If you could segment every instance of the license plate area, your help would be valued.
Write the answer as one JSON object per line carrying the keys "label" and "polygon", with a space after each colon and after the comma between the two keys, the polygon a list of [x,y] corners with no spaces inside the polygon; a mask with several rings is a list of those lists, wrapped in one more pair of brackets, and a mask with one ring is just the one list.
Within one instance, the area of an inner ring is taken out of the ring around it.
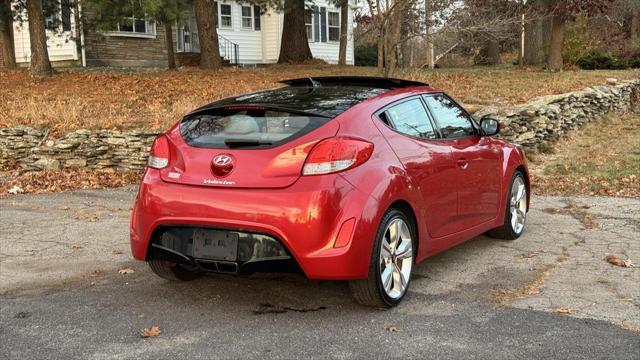
{"label": "license plate area", "polygon": [[239,233],[208,229],[194,229],[192,237],[193,239],[193,255],[195,258],[217,260],[236,261],[237,259]]}

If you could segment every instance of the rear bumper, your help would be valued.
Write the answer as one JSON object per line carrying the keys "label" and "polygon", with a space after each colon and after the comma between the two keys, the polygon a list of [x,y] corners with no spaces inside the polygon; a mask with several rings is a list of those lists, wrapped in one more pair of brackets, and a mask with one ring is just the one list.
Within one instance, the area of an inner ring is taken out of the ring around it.
{"label": "rear bumper", "polygon": [[[149,168],[145,174],[135,201],[131,224],[131,247],[134,258],[141,260],[147,260],[155,230],[167,226],[200,226],[248,231],[268,235],[280,241],[295,260],[307,277],[314,279],[361,279],[367,277],[370,255],[377,225],[377,205],[374,199],[356,189],[340,175],[329,175],[301,178],[287,189],[249,189],[215,188],[166,183],[160,179],[158,171]],[[346,246],[337,248],[333,246],[342,226],[349,219],[355,219],[355,225]]]}

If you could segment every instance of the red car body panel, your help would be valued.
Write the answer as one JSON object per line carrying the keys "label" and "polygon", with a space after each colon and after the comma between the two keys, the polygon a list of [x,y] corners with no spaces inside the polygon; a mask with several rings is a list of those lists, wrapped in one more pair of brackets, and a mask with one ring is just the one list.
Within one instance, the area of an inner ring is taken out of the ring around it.
{"label": "red car body panel", "polygon": [[[373,113],[391,103],[412,96],[440,91],[431,87],[412,87],[391,90],[362,101],[319,128],[286,144],[269,149],[247,150],[193,148],[184,142],[176,125],[166,134],[171,144],[171,163],[166,169],[146,169],[135,203],[131,223],[131,249],[135,259],[146,260],[154,230],[160,226],[175,225],[191,225],[253,231],[270,235],[280,240],[299,265],[307,277],[314,279],[362,279],[367,277],[372,247],[381,218],[389,207],[399,204],[412,210],[418,235],[417,262],[503,224],[506,210],[506,200],[512,175],[517,168],[527,171],[524,155],[517,147],[499,139],[478,136],[455,140],[423,140],[401,134],[383,124]],[[328,175],[302,176],[301,171],[305,159],[298,150],[333,136],[342,136],[363,139],[374,144],[373,154],[365,163],[353,169]],[[209,166],[213,157],[222,153],[234,156],[238,165],[228,176],[205,184],[202,179],[214,179]],[[346,246],[334,247],[337,237],[346,240]],[[350,234],[339,234],[343,227],[351,230]]]}

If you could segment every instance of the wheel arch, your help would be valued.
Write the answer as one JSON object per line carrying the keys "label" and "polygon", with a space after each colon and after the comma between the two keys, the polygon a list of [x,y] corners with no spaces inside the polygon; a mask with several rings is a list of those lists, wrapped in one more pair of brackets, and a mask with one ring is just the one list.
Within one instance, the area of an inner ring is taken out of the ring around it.
{"label": "wheel arch", "polygon": [[391,209],[396,209],[402,211],[408,218],[414,231],[415,237],[414,245],[415,247],[415,254],[419,254],[420,242],[420,232],[419,227],[414,209],[409,202],[403,199],[399,199],[392,202],[385,212]]}
{"label": "wheel arch", "polygon": [[502,184],[501,199],[503,199],[500,209],[500,214],[504,213],[505,210],[502,206],[505,206],[507,199],[510,184],[513,176],[516,171],[520,171],[523,174],[527,191],[527,208],[529,208],[530,202],[531,187],[529,173],[525,156],[521,149],[516,146],[508,143],[503,149],[504,153],[502,171]]}
{"label": "wheel arch", "polygon": [[520,171],[523,175],[527,192],[527,212],[529,209],[530,205],[531,191],[531,187],[529,173],[527,168],[526,168],[522,163],[515,168],[514,172],[516,171]]}

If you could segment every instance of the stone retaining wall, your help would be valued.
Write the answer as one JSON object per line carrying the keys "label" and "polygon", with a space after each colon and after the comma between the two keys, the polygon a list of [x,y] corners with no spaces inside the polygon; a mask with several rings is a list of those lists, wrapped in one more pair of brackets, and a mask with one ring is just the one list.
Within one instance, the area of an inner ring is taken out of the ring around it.
{"label": "stone retaining wall", "polygon": [[[14,162],[27,169],[58,169],[68,167],[81,167],[95,169],[140,170],[144,168],[151,144],[158,132],[139,131],[77,130],[57,139],[47,138],[46,132],[22,126],[21,127],[0,129],[0,165]],[[522,105],[497,108],[489,107],[476,112],[474,116],[478,119],[486,115],[499,119],[502,125],[501,136],[528,149],[534,149],[543,144],[555,141],[560,136],[584,123],[597,119],[606,112],[628,110],[640,100],[640,78],[609,85],[595,86],[571,93],[540,97]]]}
{"label": "stone retaining wall", "polygon": [[539,97],[525,104],[500,108],[490,107],[479,110],[473,115],[478,119],[488,115],[500,121],[501,125],[500,136],[512,142],[520,144],[529,149],[537,149],[541,144],[545,145],[554,141],[567,132],[574,129],[587,122],[599,119],[603,115],[609,112],[619,112],[628,110],[635,106],[640,100],[640,79],[619,82],[608,85],[594,86],[578,91],[562,94]]}
{"label": "stone retaining wall", "polygon": [[70,133],[58,139],[46,139],[46,132],[27,127],[0,129],[0,164],[16,162],[22,167],[33,170],[44,169],[53,170],[68,167],[80,167],[94,169],[139,170],[144,169],[152,142],[159,132],[129,131],[125,132],[105,130],[96,131],[84,130],[78,130]]}

